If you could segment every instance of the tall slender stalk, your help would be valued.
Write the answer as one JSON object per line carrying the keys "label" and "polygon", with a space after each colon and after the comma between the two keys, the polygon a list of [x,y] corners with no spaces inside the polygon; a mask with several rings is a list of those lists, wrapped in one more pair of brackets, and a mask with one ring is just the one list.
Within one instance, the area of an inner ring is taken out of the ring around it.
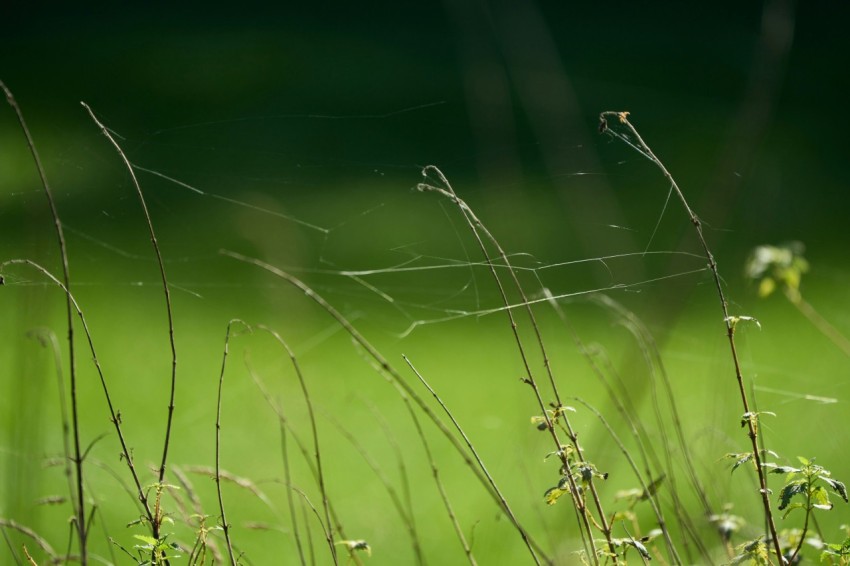
{"label": "tall slender stalk", "polygon": [[[444,187],[438,187],[425,183],[417,184],[417,190],[424,192],[433,192],[443,195],[458,206],[474,236],[497,285],[526,374],[523,381],[532,388],[543,418],[561,459],[570,488],[571,498],[582,516],[592,550],[592,559],[596,564],[598,560],[586,504],[571,473],[568,459],[562,448],[563,444],[558,436],[557,430],[547,412],[547,408],[531,368],[530,362],[521,338],[507,293],[481,235],[485,237],[496,249],[502,263],[507,269],[513,283],[520,295],[536,338],[558,410],[563,407],[543,339],[529,300],[506,253],[499,243],[464,200],[458,196],[441,170],[434,166],[427,166],[422,170],[425,178],[432,172]],[[616,548],[612,539],[610,527],[594,482],[590,479],[588,486],[598,513],[598,523],[607,543],[612,560],[617,563]],[[579,460],[584,461],[583,451],[577,440],[577,436],[567,415],[562,413],[560,416],[571,444]]]}
{"label": "tall slender stalk", "polygon": [[[605,111],[600,114],[600,130],[619,139],[637,151],[656,165],[670,184],[683,206],[695,230],[712,275],[718,295],[734,368],[735,375],[745,415],[750,415],[751,411],[735,342],[735,324],[728,311],[728,304],[723,288],[716,261],[706,241],[702,227],[702,222],[689,205],[683,193],[671,174],[642,138],[628,119],[628,112]],[[770,496],[758,441],[757,424],[752,418],[745,418],[753,452],[753,459],[759,482],[759,490],[764,509],[764,515],[773,547],[780,564],[785,563],[777,534],[770,502]],[[609,118],[612,122],[621,124],[632,135],[632,139],[610,127]]]}
{"label": "tall slender stalk", "polygon": [[292,275],[274,266],[255,258],[251,258],[232,251],[222,250],[222,254],[232,258],[261,268],[286,281],[298,289],[315,302],[327,313],[343,327],[352,338],[377,364],[402,396],[411,398],[449,441],[476,477],[494,499],[520,535],[535,563],[539,564],[541,557],[547,562],[551,562],[542,549],[519,522],[505,499],[491,489],[490,484],[491,478],[486,478],[470,458],[466,450],[447,427],[393,366],[380,353],[344,316],[306,284]]}
{"label": "tall slender stalk", "polygon": [[[177,357],[174,333],[174,318],[169,286],[160,249],[146,202],[132,165],[119,145],[106,127],[100,122],[91,109],[84,101],[80,104],[86,109],[91,118],[114,147],[125,165],[130,175],[140,203],[147,225],[151,242],[155,253],[162,282],[167,313],[169,338],[172,362],[171,367],[170,392],[166,427],[161,462],[158,472],[158,483],[163,485],[165,477],[167,459],[171,436],[175,398]],[[154,537],[159,538],[160,521],[158,516],[154,528]]]}
{"label": "tall slender stalk", "polygon": [[257,327],[267,332],[283,347],[292,362],[308,411],[313,441],[314,455],[320,492],[322,497],[323,509],[327,525],[326,536],[334,564],[338,564],[338,559],[333,532],[333,524],[331,520],[330,506],[322,464],[317,425],[312,401],[300,366],[294,353],[285,340],[275,330],[263,325]]}
{"label": "tall slender stalk", "polygon": [[407,401],[405,404],[414,423],[418,435],[423,445],[431,469],[432,475],[437,486],[440,496],[459,541],[471,566],[478,566],[471,548],[467,541],[450,501],[444,485],[440,477],[440,473],[432,453],[428,442],[415,411],[411,404]]}
{"label": "tall slender stalk", "polygon": [[[69,293],[66,297],[66,315],[69,350],[69,369],[73,443],[76,486],[76,498],[72,497],[80,549],[80,564],[86,566],[88,561],[83,472],[77,398],[77,383],[73,317],[74,313]],[[15,112],[26,139],[37,170],[48,202],[56,233],[62,266],[64,288],[70,292],[70,274],[68,254],[62,225],[50,187],[36,147],[23,115],[12,93],[1,80],[0,87],[4,91],[7,101]]]}
{"label": "tall slender stalk", "polygon": [[[27,265],[35,269],[60,288],[68,296],[75,311],[80,320],[104,394],[110,414],[110,420],[114,426],[120,442],[122,459],[126,462],[136,487],[136,495],[143,508],[146,520],[150,522],[153,529],[154,519],[154,514],[151,510],[148,496],[142,486],[133,460],[132,453],[125,440],[121,426],[121,420],[120,411],[116,410],[113,404],[99,359],[96,352],[93,339],[83,312],[76,300],[61,281],[39,264],[27,259],[13,259],[0,262],[0,284],[4,281],[2,274],[7,265]],[[84,455],[81,455],[81,460],[84,460]]]}
{"label": "tall slender stalk", "polygon": [[231,319],[227,325],[221,368],[218,383],[216,410],[216,421],[215,426],[216,430],[215,443],[215,475],[214,475],[222,525],[231,566],[236,566],[236,560],[234,554],[233,547],[230,535],[230,527],[227,521],[221,487],[221,470],[220,466],[221,444],[220,434],[221,430],[221,414],[223,385],[227,359],[229,352],[229,347],[232,328],[235,323],[244,326],[250,333],[251,327],[241,320],[237,319]]}

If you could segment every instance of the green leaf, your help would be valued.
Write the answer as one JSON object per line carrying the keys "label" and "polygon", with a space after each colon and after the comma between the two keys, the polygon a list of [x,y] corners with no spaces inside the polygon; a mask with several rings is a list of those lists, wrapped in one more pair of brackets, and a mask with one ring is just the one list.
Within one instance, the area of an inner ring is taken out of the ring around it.
{"label": "green leaf", "polygon": [[553,487],[546,491],[544,495],[544,499],[547,505],[554,505],[560,497],[569,492],[569,490],[562,489],[558,487]]}
{"label": "green leaf", "polygon": [[782,517],[784,519],[793,511],[797,509],[805,508],[805,504],[801,502],[796,502],[791,504],[790,504],[785,511],[785,512]]}
{"label": "green leaf", "polygon": [[731,470],[733,472],[740,466],[750,461],[753,457],[753,453],[747,453],[743,455],[735,455],[740,457],[736,461]]}
{"label": "green leaf", "polygon": [[643,545],[641,541],[632,538],[630,539],[626,539],[625,543],[633,547],[640,553],[643,558],[647,561],[651,560],[652,558],[647,548]]}
{"label": "green leaf", "polygon": [[789,504],[792,497],[798,494],[805,493],[808,487],[808,482],[803,480],[792,482],[784,486],[780,493],[780,504],[778,508],[780,510],[785,509]]}
{"label": "green leaf", "polygon": [[156,546],[158,544],[158,540],[156,538],[144,535],[140,535],[136,534],[137,535],[133,535],[136,539],[146,543],[152,546]]}
{"label": "green leaf", "polygon": [[781,474],[798,473],[802,471],[799,469],[788,466],[776,466],[769,472],[776,474]]}
{"label": "green leaf", "polygon": [[831,510],[832,506],[829,498],[829,494],[824,487],[818,486],[811,490],[810,496],[813,506],[822,509],[826,508]]}
{"label": "green leaf", "polygon": [[821,476],[821,479],[826,483],[841,497],[848,503],[848,493],[845,484],[837,480]]}

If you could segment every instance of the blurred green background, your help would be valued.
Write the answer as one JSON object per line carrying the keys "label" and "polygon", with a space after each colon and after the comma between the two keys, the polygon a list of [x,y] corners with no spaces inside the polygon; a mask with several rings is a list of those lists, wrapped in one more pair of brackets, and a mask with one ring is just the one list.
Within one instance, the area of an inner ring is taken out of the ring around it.
{"label": "blurred green background", "polygon": [[[804,278],[802,295],[842,333],[850,333],[846,168],[847,10],[841,2],[690,3],[448,2],[441,3],[326,3],[261,9],[210,4],[191,6],[7,7],[1,23],[0,77],[15,94],[41,153],[67,234],[74,292],[84,309],[138,463],[158,463],[164,429],[170,360],[162,292],[146,229],[127,171],[78,102],[85,101],[114,133],[138,171],[172,283],[179,362],[172,464],[185,468],[213,464],[215,395],[227,321],[234,318],[275,327],[295,349],[322,414],[320,425],[331,493],[351,537],[369,540],[375,564],[412,562],[411,545],[382,485],[332,421],[350,430],[400,489],[394,442],[402,448],[425,555],[434,564],[464,559],[439,502],[421,446],[396,395],[326,314],[277,278],[218,254],[225,248],[263,259],[303,277],[361,329],[407,377],[400,355],[405,353],[440,392],[469,432],[518,513],[551,554],[570,564],[579,545],[571,510],[543,505],[542,494],[558,480],[554,462],[541,463],[552,447],[528,424],[536,403],[518,379],[523,372],[504,313],[476,315],[501,303],[461,215],[440,196],[413,192],[425,164],[437,165],[521,267],[529,295],[539,299],[543,286],[558,295],[585,341],[603,346],[637,403],[651,416],[646,371],[635,343],[610,314],[585,298],[599,288],[634,311],[655,334],[715,507],[734,500],[735,510],[758,525],[758,502],[747,472],[730,476],[722,454],[746,450],[733,376],[713,287],[701,259],[666,252],[699,252],[691,227],[662,176],[646,159],[596,131],[600,110],[624,110],[676,178],[705,224],[735,313],[756,316],[764,327],[739,334],[743,362],[760,408],[778,413],[765,427],[766,441],[784,457],[815,456],[840,479],[850,477],[850,462],[844,454],[849,369],[847,356],[779,296],[760,301],[742,275],[745,258],[756,244],[802,240],[813,268]],[[61,471],[44,463],[62,452],[59,400],[51,353],[26,334],[45,327],[64,337],[62,296],[34,272],[10,267],[0,298],[1,515],[33,527],[61,550],[67,542],[69,505],[37,505],[38,499],[65,492]],[[309,438],[304,403],[287,358],[267,336],[235,337],[223,406],[223,468],[258,483],[272,506],[229,484],[224,490],[235,539],[253,565],[296,560],[282,479],[277,419],[247,374],[246,359],[269,384],[304,440]],[[0,111],[0,259],[29,258],[58,273],[58,250],[45,199],[14,113]],[[134,503],[105,468],[128,482],[98,383],[80,343],[83,443],[92,442],[87,489],[101,513],[95,521],[92,549],[107,560],[123,560],[106,537],[132,547]],[[521,542],[449,448],[431,435],[449,492],[481,563],[512,564],[527,558]],[[616,421],[615,412],[555,314],[543,305],[537,310],[563,394],[583,396]],[[597,467],[611,472],[605,495],[636,485],[612,442],[589,413],[580,411],[576,426]],[[192,478],[212,521],[218,514],[211,481],[199,473]],[[299,456],[294,482],[318,504],[318,494]],[[448,266],[347,277],[338,272],[401,267]],[[827,534],[848,518],[840,506],[822,521]],[[24,541],[8,530],[7,562]],[[319,564],[329,558],[312,523]],[[174,537],[191,542],[191,530],[177,524]]]}

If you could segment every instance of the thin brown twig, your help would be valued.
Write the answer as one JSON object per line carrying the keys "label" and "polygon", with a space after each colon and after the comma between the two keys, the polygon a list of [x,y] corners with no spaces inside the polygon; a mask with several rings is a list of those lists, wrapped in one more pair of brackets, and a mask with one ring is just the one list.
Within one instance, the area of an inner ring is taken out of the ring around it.
{"label": "thin brown twig", "polygon": [[[570,465],[566,456],[562,449],[563,444],[558,436],[556,428],[549,415],[520,335],[507,293],[481,235],[482,233],[496,249],[502,263],[507,269],[525,307],[538,344],[544,364],[556,402],[556,407],[561,408],[562,404],[544,342],[529,300],[506,253],[497,240],[469,206],[457,194],[441,170],[430,164],[423,169],[422,173],[425,178],[432,172],[444,187],[438,187],[425,183],[418,184],[416,188],[422,192],[434,192],[447,198],[458,206],[473,234],[495,281],[507,315],[526,375],[523,381],[532,388],[543,418],[561,459],[564,469],[568,471],[565,476],[569,484],[572,501],[579,511],[587,534],[587,540],[591,547],[592,560],[598,565],[598,558],[590,522],[597,522],[588,515],[586,504],[574,479],[569,471]],[[594,482],[591,480],[588,485],[598,513],[599,527],[605,537],[613,562],[617,562],[616,548],[612,539],[611,530]],[[580,461],[585,461],[583,451],[577,440],[577,436],[567,415],[562,413],[561,420],[564,424],[571,444]]]}
{"label": "thin brown twig", "polygon": [[405,404],[414,423],[418,435],[421,441],[430,465],[432,475],[436,484],[445,508],[460,543],[471,566],[478,566],[471,548],[467,541],[450,501],[444,485],[440,477],[440,472],[432,453],[428,442],[415,411],[411,404],[406,400]]}
{"label": "thin brown twig", "polygon": [[[69,367],[72,425],[74,444],[74,460],[76,479],[76,492],[71,494],[76,496],[73,504],[78,532],[80,548],[80,564],[86,566],[88,561],[87,546],[87,532],[85,526],[85,504],[82,456],[78,414],[76,360],[73,321],[73,310],[69,296],[66,296],[66,314],[69,350]],[[69,262],[65,238],[57,207],[36,147],[22,112],[13,95],[1,80],[0,85],[6,96],[7,101],[15,112],[26,139],[38,172],[50,210],[56,232],[63,272],[63,281],[66,289],[71,289]]]}
{"label": "thin brown twig", "polygon": [[[759,490],[764,510],[764,515],[772,545],[778,561],[783,564],[784,560],[771,509],[770,494],[759,448],[757,426],[753,419],[749,417],[751,412],[734,336],[735,332],[735,324],[729,314],[727,301],[715,258],[711,252],[703,233],[702,222],[689,205],[686,198],[673,177],[662,162],[651,150],[628,119],[628,112],[605,111],[600,114],[600,129],[616,137],[646,157],[656,165],[673,188],[693,225],[714,281],[722,312],[737,384],[744,411],[749,436],[753,452],[753,460],[759,480]],[[609,119],[624,126],[634,139],[632,140],[610,127]]]}
{"label": "thin brown twig", "polygon": [[49,557],[51,561],[55,560],[57,558],[57,554],[50,544],[40,535],[30,528],[15,521],[10,519],[0,518],[0,527],[7,528],[20,532],[34,541]]}
{"label": "thin brown twig", "polygon": [[[671,486],[670,492],[673,497],[676,512],[687,532],[691,533],[693,528],[684,523],[690,521],[683,509],[675,484],[673,460],[664,424],[660,415],[655,382],[660,377],[667,399],[679,449],[684,461],[686,472],[692,488],[696,493],[703,508],[705,518],[715,515],[705,490],[695,468],[690,448],[685,438],[676,400],[668,374],[657,345],[651,332],[635,314],[607,295],[598,295],[591,298],[594,302],[608,309],[621,318],[621,324],[630,332],[637,342],[649,371],[652,382],[652,396],[660,434],[663,440],[665,458]],[[710,561],[710,557],[703,541],[694,535],[693,540],[704,560]],[[722,534],[718,531],[718,535],[722,538]]]}
{"label": "thin brown twig", "polygon": [[231,333],[234,324],[239,324],[246,328],[249,332],[252,330],[248,324],[239,319],[233,319],[228,322],[227,326],[220,373],[218,383],[218,388],[216,408],[216,421],[215,426],[216,430],[215,443],[215,472],[214,476],[215,480],[221,518],[221,521],[231,566],[236,566],[236,557],[235,559],[230,533],[230,527],[227,522],[222,493],[221,484],[221,469],[220,465],[221,445],[221,414],[223,385],[227,359],[229,352],[229,348]]}
{"label": "thin brown twig", "polygon": [[[246,356],[246,366],[252,379],[277,417],[282,436],[282,455],[284,460],[285,476],[284,482],[289,497],[293,491],[290,487],[294,485],[288,472],[289,466],[289,459],[284,444],[288,446],[285,435],[291,436],[317,484],[320,485],[319,474],[315,460],[315,443],[313,456],[311,456],[307,447],[291,426],[281,406],[275,401],[262,379],[255,371]],[[328,510],[331,522],[329,527],[323,531],[327,533],[335,528],[342,540],[347,538],[344,527],[329,496],[325,494],[322,498],[327,498]],[[309,523],[305,518],[303,522],[307,540],[306,545],[309,550],[311,565],[316,562]],[[355,553],[349,556],[358,566],[362,563]],[[266,328],[259,324],[258,328]],[[326,542],[330,541],[326,538]]]}
{"label": "thin brown twig", "polygon": [[325,419],[333,425],[337,430],[352,446],[360,455],[375,475],[389,496],[392,503],[403,523],[411,542],[417,564],[421,565],[425,563],[418,535],[411,514],[406,508],[402,498],[380,466],[369,454],[356,437],[340,423],[330,415],[325,415]]}
{"label": "thin brown twig", "polygon": [[[145,199],[137,179],[132,165],[119,145],[106,127],[98,119],[92,110],[84,101],[80,104],[86,109],[91,118],[114,147],[128,170],[135,189],[148,227],[149,235],[155,254],[161,278],[165,299],[168,323],[169,341],[172,359],[169,401],[166,428],[161,462],[158,472],[158,484],[164,483],[168,452],[170,443],[174,409],[174,405],[176,386],[176,378],[177,356],[174,333],[174,318],[169,286],[162,256]],[[154,528],[154,538],[159,538],[160,521],[158,516]]]}
{"label": "thin brown twig", "polygon": [[2,280],[2,272],[7,265],[27,265],[35,269],[48,278],[68,296],[81,322],[98,376],[101,384],[110,414],[110,419],[116,430],[121,447],[121,454],[129,469],[136,488],[136,494],[143,508],[146,518],[153,527],[154,521],[154,515],[150,508],[149,499],[142,486],[129,448],[123,435],[120,412],[115,409],[108,388],[104,374],[95,350],[93,339],[83,312],[75,299],[68,289],[56,277],[43,267],[31,260],[25,259],[12,259],[0,263],[0,280]]}
{"label": "thin brown twig", "polygon": [[338,559],[331,520],[329,499],[327,493],[325,478],[322,464],[317,425],[311,398],[302,372],[296,357],[286,341],[275,330],[260,324],[258,328],[270,334],[286,351],[292,363],[307,406],[313,440],[313,445],[320,492],[322,497],[323,509],[327,526],[326,532],[328,536],[327,540],[334,564],[338,564]]}
{"label": "thin brown twig", "polygon": [[551,562],[542,549],[520,523],[509,507],[502,504],[503,499],[493,492],[488,480],[483,476],[464,448],[447,427],[434,412],[403,378],[400,374],[360,332],[340,313],[322,297],[298,278],[274,266],[260,260],[227,250],[220,250],[221,254],[261,268],[291,284],[315,302],[328,314],[340,324],[356,343],[362,347],[388,377],[402,396],[409,396],[449,441],[490,495],[494,498],[519,534],[537,564],[542,556],[546,562]]}

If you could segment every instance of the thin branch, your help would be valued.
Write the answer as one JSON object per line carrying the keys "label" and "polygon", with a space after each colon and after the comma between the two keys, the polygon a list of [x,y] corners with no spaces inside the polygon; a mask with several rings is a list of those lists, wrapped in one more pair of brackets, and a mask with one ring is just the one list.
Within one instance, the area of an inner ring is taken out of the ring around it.
{"label": "thin branch", "polygon": [[[515,287],[519,293],[533,329],[556,402],[558,408],[563,407],[542,336],[529,301],[507,254],[496,239],[465,201],[458,196],[441,170],[430,164],[423,169],[422,174],[426,179],[429,173],[435,174],[443,187],[436,187],[427,183],[419,183],[416,188],[422,192],[434,192],[447,198],[458,206],[473,234],[495,281],[506,311],[512,331],[526,374],[523,381],[532,388],[547,429],[560,456],[564,469],[570,469],[567,457],[562,450],[562,443],[553,422],[549,417],[546,406],[533,372],[514,317],[506,291],[493,261],[481,236],[482,233],[496,249],[503,264],[508,270]],[[598,559],[585,503],[571,474],[567,472],[566,477],[570,487],[570,495],[575,506],[579,509],[591,548],[592,560],[598,564]],[[612,539],[610,527],[594,482],[590,480],[589,486],[598,514],[601,527],[615,564],[617,561],[616,548]],[[565,425],[567,434],[576,454],[581,461],[585,460],[583,451],[577,440],[577,436],[567,415],[562,413],[561,420]]]}
{"label": "thin branch", "polygon": [[494,497],[505,514],[519,533],[536,562],[539,563],[538,553],[542,556],[546,562],[552,562],[545,555],[540,547],[520,523],[510,509],[503,506],[464,448],[441,420],[399,373],[357,329],[340,313],[323,298],[298,278],[256,258],[251,258],[238,253],[221,249],[220,254],[261,268],[286,281],[298,289],[315,302],[344,328],[356,343],[360,345],[385,373],[401,395],[410,397],[416,404],[440,430],[467,464],[481,483],[487,487],[487,491]]}
{"label": "thin branch", "polygon": [[[77,398],[75,346],[73,322],[73,312],[70,295],[66,295],[66,314],[69,350],[70,386],[73,437],[74,437],[74,459],[76,479],[76,493],[71,493],[77,497],[73,505],[78,529],[80,549],[80,564],[86,566],[88,561],[87,550],[87,532],[85,528],[85,505],[84,488]],[[48,203],[56,232],[63,272],[64,289],[71,290],[68,253],[62,225],[49,183],[34,142],[22,113],[11,91],[0,80],[0,86],[6,95],[7,101],[15,112],[36,166]]]}
{"label": "thin branch", "polygon": [[467,541],[450,501],[444,485],[440,477],[439,469],[434,459],[428,442],[415,411],[411,404],[407,401],[405,404],[414,423],[418,435],[421,441],[430,465],[433,478],[436,484],[445,508],[460,543],[471,566],[477,566],[471,547]]}
{"label": "thin branch", "polygon": [[37,270],[59,287],[69,298],[81,322],[92,356],[92,360],[96,368],[108,407],[110,415],[110,419],[116,430],[122,450],[121,454],[129,469],[136,488],[136,494],[140,503],[141,503],[147,519],[153,527],[154,521],[154,516],[150,508],[148,497],[142,486],[129,448],[123,435],[120,412],[114,408],[103,371],[96,353],[92,336],[88,327],[86,319],[76,300],[64,284],[43,267],[33,261],[25,259],[13,259],[0,263],[0,281],[3,280],[2,272],[7,265],[27,265]]}
{"label": "thin branch", "polygon": [[[690,207],[683,193],[670,173],[645,142],[628,119],[628,112],[619,112],[607,111],[600,114],[601,130],[619,139],[635,149],[654,163],[670,183],[683,206],[694,228],[713,277],[720,304],[734,368],[735,376],[745,415],[750,413],[750,407],[734,337],[735,327],[728,311],[728,305],[715,259],[709,248],[703,233],[702,222]],[[754,463],[758,477],[765,519],[777,559],[782,564],[784,560],[771,509],[770,496],[759,447],[756,425],[753,419],[747,418],[748,434],[752,446]],[[634,139],[629,138],[610,127],[609,119],[624,126]]]}
{"label": "thin branch", "polygon": [[252,328],[240,319],[231,319],[227,325],[221,368],[219,378],[216,411],[215,464],[215,480],[222,525],[231,566],[236,566],[236,561],[230,536],[230,529],[226,518],[221,487],[221,474],[220,461],[221,443],[220,439],[221,423],[221,415],[223,384],[232,328],[234,324],[239,324],[243,326],[250,332]]}
{"label": "thin branch", "polygon": [[326,415],[325,417],[354,448],[360,455],[378,479],[389,496],[407,531],[410,538],[417,564],[422,565],[424,561],[418,535],[410,514],[406,509],[401,497],[396,489],[389,480],[379,465],[368,453],[355,436],[333,417]]}
{"label": "thin branch", "polygon": [[493,491],[498,497],[501,504],[505,509],[510,510],[509,506],[501,491],[496,484],[494,479],[487,469],[482,459],[475,448],[473,443],[466,434],[460,424],[455,418],[453,414],[437,393],[423,377],[408,358],[403,355],[403,359],[422,384],[425,386],[441,407],[449,418],[456,429],[463,439],[468,449],[475,459],[485,478],[486,477]]}
{"label": "thin branch", "polygon": [[313,440],[314,454],[320,491],[322,496],[323,508],[327,525],[326,533],[328,536],[327,540],[334,564],[338,563],[336,548],[330,514],[330,506],[326,488],[324,473],[322,467],[321,454],[316,421],[312,403],[307,386],[296,357],[286,341],[275,330],[260,324],[258,328],[267,332],[285,349],[292,363],[307,406]]}
{"label": "thin branch", "polygon": [[[130,175],[142,208],[147,225],[151,242],[156,256],[164,293],[168,320],[169,340],[172,360],[170,390],[167,420],[161,463],[159,468],[158,483],[164,483],[167,459],[171,435],[176,385],[176,375],[177,357],[174,334],[173,310],[167,278],[161,253],[146,202],[132,165],[119,145],[106,127],[100,122],[91,109],[85,102],[81,102],[82,106],[86,109],[92,119],[115,148],[125,165]],[[159,539],[159,520],[154,526],[154,537]]]}

